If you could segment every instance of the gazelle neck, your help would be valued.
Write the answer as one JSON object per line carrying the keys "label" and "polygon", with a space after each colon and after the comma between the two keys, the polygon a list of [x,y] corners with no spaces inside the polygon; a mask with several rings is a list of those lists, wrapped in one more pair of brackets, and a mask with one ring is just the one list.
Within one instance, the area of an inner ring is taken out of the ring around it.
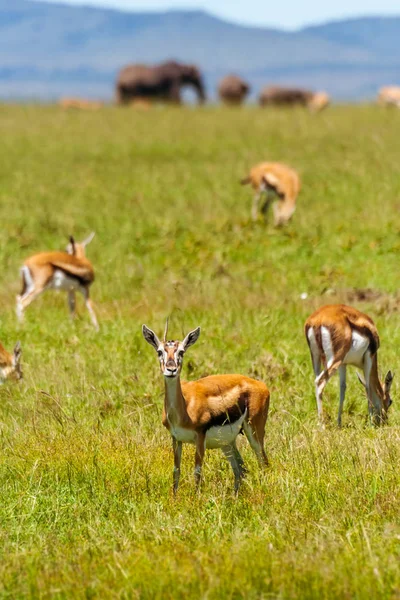
{"label": "gazelle neck", "polygon": [[380,415],[383,408],[383,398],[384,394],[381,383],[379,379],[378,372],[377,355],[376,357],[376,353],[373,359],[371,371],[370,376],[369,386],[370,394],[370,399],[375,410],[378,406]]}
{"label": "gazelle neck", "polygon": [[174,424],[183,424],[188,420],[188,416],[186,406],[181,387],[180,377],[179,375],[175,377],[168,377],[164,376],[165,392],[165,399],[164,401],[165,411],[168,421]]}

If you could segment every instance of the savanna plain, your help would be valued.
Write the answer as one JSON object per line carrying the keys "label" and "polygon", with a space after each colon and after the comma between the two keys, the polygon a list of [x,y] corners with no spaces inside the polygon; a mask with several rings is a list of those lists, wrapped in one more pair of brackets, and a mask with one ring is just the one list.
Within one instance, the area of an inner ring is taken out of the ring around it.
{"label": "savanna plain", "polygon": [[[107,108],[97,112],[63,112],[56,107],[0,106],[0,256],[1,340],[10,351],[18,338],[22,342],[24,380],[0,387],[0,598],[247,598],[400,598],[400,392],[400,168],[400,112],[365,106],[336,106],[316,116],[300,110],[198,108],[140,110]],[[185,357],[183,378],[194,379],[210,374],[240,373],[263,379],[271,390],[271,407],[266,429],[266,447],[271,466],[261,473],[244,436],[238,441],[249,472],[236,498],[231,470],[220,451],[206,452],[201,491],[196,492],[193,480],[194,447],[184,446],[181,484],[176,499],[171,492],[173,459],[170,436],[161,423],[163,384],[155,353],[143,340],[140,327],[144,322],[161,336],[166,317],[170,316],[169,337],[177,339],[200,324],[202,336]],[[380,372],[396,371],[388,426],[374,429],[367,424],[367,400],[353,368],[349,372],[343,429],[337,430],[338,384],[336,377],[326,386],[325,407],[329,421],[324,432],[317,424],[311,363],[303,332],[304,319],[320,305],[345,301],[372,316],[381,336]],[[97,274],[91,291],[101,326],[97,334],[78,298],[79,320],[70,322],[65,295],[48,291],[28,308],[24,327],[16,325],[15,298],[20,289],[19,268],[24,258],[38,251],[64,248],[71,232],[79,239],[93,231],[97,234],[87,251]],[[278,159],[298,169],[304,183],[292,221],[282,230],[250,219],[251,191],[238,183],[254,162]]]}

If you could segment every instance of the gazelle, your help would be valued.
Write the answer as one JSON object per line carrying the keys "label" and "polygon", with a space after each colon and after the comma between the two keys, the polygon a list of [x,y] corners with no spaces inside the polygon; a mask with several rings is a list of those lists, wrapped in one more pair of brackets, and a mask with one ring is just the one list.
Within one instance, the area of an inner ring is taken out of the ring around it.
{"label": "gazelle", "polygon": [[38,253],[26,259],[21,269],[22,281],[22,289],[21,294],[17,296],[17,316],[19,320],[23,321],[24,311],[41,293],[47,289],[65,290],[68,294],[68,301],[71,317],[75,316],[76,301],[75,296],[76,291],[82,293],[94,327],[98,330],[98,323],[89,294],[89,289],[95,278],[92,263],[85,257],[85,248],[92,240],[95,234],[91,233],[83,242],[77,243],[71,235],[70,242],[65,251],[53,251]]}
{"label": "gazelle", "polygon": [[164,379],[165,389],[163,424],[169,431],[172,437],[174,457],[173,489],[176,494],[179,483],[182,447],[182,443],[190,443],[195,445],[195,476],[196,486],[200,483],[205,448],[220,448],[230,463],[235,477],[235,490],[236,492],[245,473],[243,460],[236,445],[236,439],[242,428],[261,466],[269,464],[264,448],[265,426],[268,414],[270,395],[269,391],[264,383],[241,375],[214,375],[190,382],[181,382],[180,377],[185,351],[199,339],[200,327],[190,332],[183,341],[166,341],[168,323],[162,343],[153,331],[144,325],[142,329],[145,340],[156,350]]}
{"label": "gazelle", "polygon": [[300,178],[296,171],[284,164],[275,162],[266,162],[255,165],[250,171],[249,176],[241,180],[242,185],[250,183],[255,192],[252,208],[252,220],[257,221],[259,210],[259,205],[263,194],[265,194],[265,200],[261,207],[261,211],[265,219],[271,202],[278,200],[273,204],[274,220],[275,226],[279,226],[287,223],[295,211],[297,197],[300,190]]}
{"label": "gazelle", "polygon": [[338,426],[341,426],[346,387],[346,368],[348,364],[363,370],[365,381],[359,376],[360,381],[366,389],[370,419],[375,424],[386,422],[388,410],[392,402],[390,395],[390,389],[394,378],[390,370],[387,374],[383,384],[379,381],[377,354],[380,344],[377,330],[371,318],[354,308],[339,304],[323,306],[308,318],[305,324],[305,332],[311,355],[315,377],[316,398],[319,420],[323,422],[322,394],[327,383],[334,373],[339,369],[340,385],[340,397],[338,417]]}
{"label": "gazelle", "polygon": [[21,356],[22,354],[21,345],[19,341],[15,345],[13,353],[9,353],[3,346],[0,342],[0,384],[2,384],[7,380],[13,380],[17,381],[23,378],[21,363]]}

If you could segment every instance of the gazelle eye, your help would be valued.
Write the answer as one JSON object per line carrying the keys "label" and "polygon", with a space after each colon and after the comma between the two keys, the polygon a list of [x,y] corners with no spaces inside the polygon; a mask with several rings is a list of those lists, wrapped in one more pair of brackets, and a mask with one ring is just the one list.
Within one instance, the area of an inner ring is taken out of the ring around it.
{"label": "gazelle eye", "polygon": [[157,353],[159,358],[162,358],[163,356],[163,352],[162,350],[158,350]]}

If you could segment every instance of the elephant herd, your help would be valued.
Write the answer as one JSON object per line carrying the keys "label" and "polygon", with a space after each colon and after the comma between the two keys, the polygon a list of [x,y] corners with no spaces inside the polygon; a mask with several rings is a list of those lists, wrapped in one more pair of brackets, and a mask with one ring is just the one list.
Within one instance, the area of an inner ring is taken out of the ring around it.
{"label": "elephant herd", "polygon": [[[134,64],[124,67],[118,75],[116,85],[116,104],[127,104],[145,101],[149,102],[156,100],[177,103],[181,103],[181,89],[187,85],[194,89],[200,103],[204,103],[206,99],[205,87],[201,72],[196,66],[179,63],[175,61],[169,61],[155,66],[148,66],[141,64]],[[263,88],[259,97],[260,106],[275,105],[300,105],[305,106],[311,110],[320,110],[329,104],[329,96],[324,92],[315,93],[307,90],[272,86]],[[231,105],[239,105],[243,103],[250,91],[250,85],[237,75],[228,75],[219,82],[218,89],[218,96],[223,103]]]}
{"label": "elephant herd", "polygon": [[[194,90],[201,105],[206,101],[205,85],[201,71],[194,65],[183,64],[171,60],[157,65],[131,64],[122,68],[117,77],[115,89],[115,100],[118,105],[133,105],[139,108],[148,108],[152,102],[164,102],[180,104],[182,100],[182,89],[188,86]],[[258,96],[258,101],[261,107],[276,106],[304,106],[312,112],[319,112],[330,104],[330,96],[324,91],[316,92],[301,88],[272,85],[267,85],[262,88]],[[225,104],[233,106],[243,104],[250,92],[250,84],[237,75],[231,74],[222,78],[219,82],[217,90],[220,101]],[[64,97],[59,100],[59,105],[65,109],[97,110],[103,106],[103,102],[82,99],[71,97]],[[400,86],[390,86],[379,89],[378,100],[379,105],[400,107]]]}

